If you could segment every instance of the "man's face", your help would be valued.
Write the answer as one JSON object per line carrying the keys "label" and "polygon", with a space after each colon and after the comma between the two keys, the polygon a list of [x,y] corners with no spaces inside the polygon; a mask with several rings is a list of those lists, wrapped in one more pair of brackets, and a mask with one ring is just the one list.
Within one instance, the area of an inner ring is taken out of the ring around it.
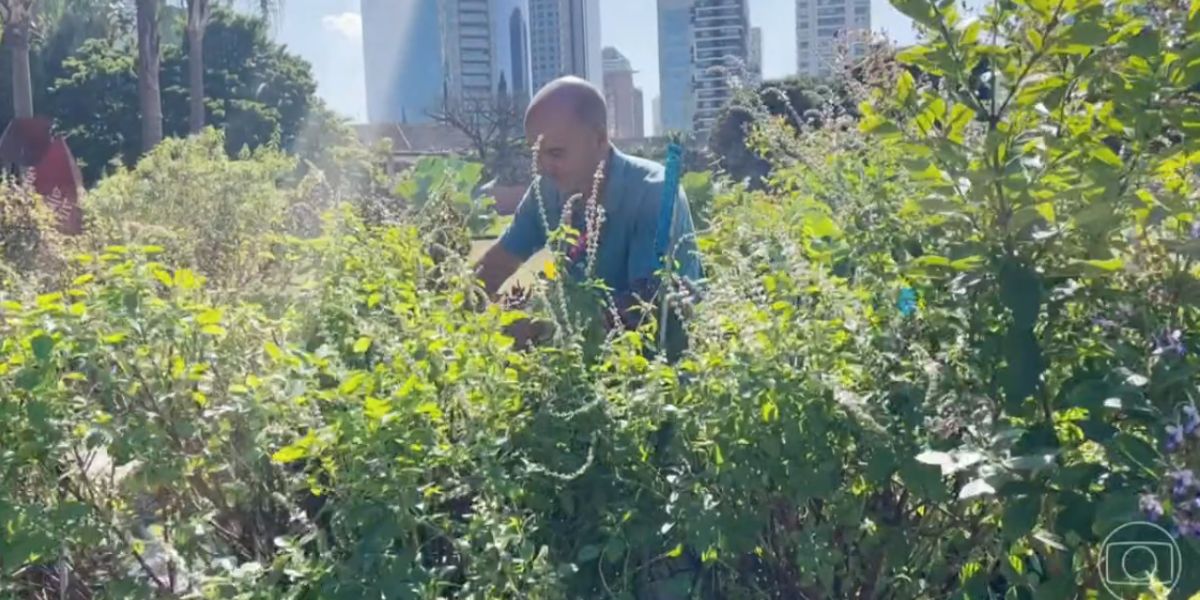
{"label": "man's face", "polygon": [[542,138],[539,155],[538,171],[553,181],[559,190],[568,196],[577,193],[589,194],[597,164],[605,157],[608,148],[607,137],[604,133],[581,122],[568,107],[546,106],[538,109],[530,117],[526,130],[528,141],[532,145],[541,134]]}

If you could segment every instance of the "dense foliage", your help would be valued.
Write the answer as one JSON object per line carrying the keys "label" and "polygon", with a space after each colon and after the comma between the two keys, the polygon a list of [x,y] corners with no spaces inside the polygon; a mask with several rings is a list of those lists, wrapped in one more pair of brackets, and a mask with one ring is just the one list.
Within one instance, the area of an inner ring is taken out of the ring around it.
{"label": "dense foliage", "polygon": [[[860,119],[828,103],[814,122],[762,117],[748,124],[747,143],[773,166],[763,190],[688,176],[685,186],[698,197],[706,275],[701,302],[683,306],[688,346],[676,362],[662,361],[654,316],[640,329],[604,328],[604,291],[566,277],[561,255],[548,265],[521,310],[483,305],[466,256],[487,207],[471,198],[480,167],[427,161],[396,187],[406,205],[382,205],[333,191],[316,171],[294,183],[286,156],[266,151],[229,160],[217,135],[165,143],[136,166],[109,177],[87,201],[93,225],[80,241],[43,240],[26,195],[7,193],[0,216],[29,232],[4,249],[0,319],[0,591],[61,597],[356,598],[1069,598],[1101,595],[1143,556],[1114,565],[1105,539],[1125,524],[1146,521],[1162,526],[1183,570],[1160,561],[1156,586],[1186,597],[1200,590],[1198,508],[1196,374],[1199,105],[1191,89],[1200,78],[1200,3],[1080,0],[1003,1],[971,20],[942,0],[896,0],[930,37],[848,87]],[[527,316],[553,324],[545,344],[518,351],[507,328]],[[54,279],[37,279],[39,255],[70,257]],[[550,223],[556,240],[578,234]]]}

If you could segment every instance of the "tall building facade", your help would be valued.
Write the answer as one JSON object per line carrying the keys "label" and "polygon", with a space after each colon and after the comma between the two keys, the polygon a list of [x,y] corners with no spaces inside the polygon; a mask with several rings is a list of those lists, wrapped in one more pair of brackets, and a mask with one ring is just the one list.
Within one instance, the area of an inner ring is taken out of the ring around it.
{"label": "tall building facade", "polygon": [[368,121],[372,123],[429,122],[429,115],[440,107],[444,81],[447,75],[441,24],[441,2],[437,0],[362,0],[361,7]]}
{"label": "tall building facade", "polygon": [[838,67],[838,48],[843,47],[849,51],[852,57],[862,57],[866,51],[866,43],[857,39],[870,30],[870,0],[796,0],[797,69],[799,74],[817,77],[829,77]]}
{"label": "tall building facade", "polygon": [[762,29],[759,27],[752,27],[750,31],[748,65],[750,74],[755,83],[761,82],[763,78],[763,50]]}
{"label": "tall building facade", "polygon": [[692,20],[694,43],[693,85],[695,102],[693,117],[693,128],[700,135],[706,134],[716,120],[720,112],[733,96],[733,77],[746,76],[749,72],[750,50],[749,0],[695,0],[692,10]]}
{"label": "tall building facade", "polygon": [[692,59],[692,12],[694,0],[657,0],[658,48],[660,85],[660,105],[662,133],[673,131],[691,131],[693,110],[692,91],[693,64]]}
{"label": "tall building facade", "polygon": [[608,121],[609,137],[616,139],[644,138],[644,111],[642,107],[642,91],[634,86],[633,79],[634,70],[626,57],[615,48],[607,47],[602,50],[604,75],[604,83],[603,87],[608,111]]}
{"label": "tall building facade", "polygon": [[551,80],[564,75],[575,75],[588,80],[598,87],[603,86],[603,75],[600,33],[600,0],[529,0],[529,12],[531,49],[532,89],[535,92]]}
{"label": "tall building facade", "polygon": [[432,114],[439,110],[445,98],[483,98],[499,93],[502,84],[508,94],[527,97],[532,93],[529,41],[528,0],[362,0],[364,64],[366,73],[368,119],[369,123],[430,122]]}
{"label": "tall building facade", "polygon": [[496,94],[502,88],[511,95],[528,97],[531,93],[532,83],[529,46],[528,0],[440,0],[447,64],[446,86],[448,95],[459,98],[481,98]]}

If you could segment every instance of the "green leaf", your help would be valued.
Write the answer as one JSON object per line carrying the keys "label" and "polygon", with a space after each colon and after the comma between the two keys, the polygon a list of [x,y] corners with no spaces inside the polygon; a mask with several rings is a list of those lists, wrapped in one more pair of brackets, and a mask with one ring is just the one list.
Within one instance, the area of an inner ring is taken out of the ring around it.
{"label": "green leaf", "polygon": [[963,258],[951,262],[949,267],[957,271],[972,271],[977,269],[984,264],[984,257],[975,255]]}
{"label": "green leaf", "polygon": [[367,336],[362,336],[353,344],[353,352],[360,354],[364,353],[371,347],[372,339]]}
{"label": "green leaf", "polygon": [[585,563],[596,559],[600,556],[601,552],[600,546],[592,544],[588,544],[580,549],[576,557],[576,563]]}
{"label": "green leaf", "polygon": [[307,449],[299,445],[293,444],[280,449],[272,455],[272,461],[282,464],[287,464],[307,457]]}
{"label": "green leaf", "polygon": [[41,334],[30,340],[31,348],[36,359],[40,361],[45,361],[49,359],[51,351],[55,344],[55,340],[47,335]]}
{"label": "green leaf", "polygon": [[683,545],[679,544],[671,550],[667,552],[665,556],[669,558],[677,558],[681,556],[683,552]]}
{"label": "green leaf", "polygon": [[1040,497],[1035,495],[1025,495],[1018,498],[1009,500],[1004,510],[1002,522],[1002,532],[1007,540],[1016,540],[1032,532],[1038,520],[1040,509]]}

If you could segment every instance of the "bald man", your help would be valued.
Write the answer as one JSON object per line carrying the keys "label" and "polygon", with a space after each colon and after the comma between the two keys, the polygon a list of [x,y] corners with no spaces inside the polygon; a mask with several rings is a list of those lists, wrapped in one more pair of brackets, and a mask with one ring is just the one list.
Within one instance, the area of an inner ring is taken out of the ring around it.
{"label": "bald man", "polygon": [[[605,161],[604,176],[598,199],[606,214],[599,236],[595,275],[605,282],[621,305],[629,305],[634,294],[645,297],[655,284],[655,242],[664,184],[664,167],[658,163],[624,154],[613,145],[607,135],[607,108],[603,95],[590,83],[577,77],[563,77],[544,86],[531,101],[525,116],[525,135],[531,145],[541,136],[538,170],[542,174],[541,191],[550,228],[559,225],[564,201],[576,193],[583,194],[572,207],[573,229],[585,233],[585,203],[592,191],[593,177],[601,161]],[[547,236],[532,187],[523,196],[509,227],[475,267],[490,297],[526,261],[546,243]],[[687,199],[681,187],[676,195],[677,211],[668,256],[673,255],[678,265],[675,272],[693,281],[699,280],[701,268],[696,249],[693,223]],[[581,276],[586,261],[585,252],[575,253],[570,276]]]}

